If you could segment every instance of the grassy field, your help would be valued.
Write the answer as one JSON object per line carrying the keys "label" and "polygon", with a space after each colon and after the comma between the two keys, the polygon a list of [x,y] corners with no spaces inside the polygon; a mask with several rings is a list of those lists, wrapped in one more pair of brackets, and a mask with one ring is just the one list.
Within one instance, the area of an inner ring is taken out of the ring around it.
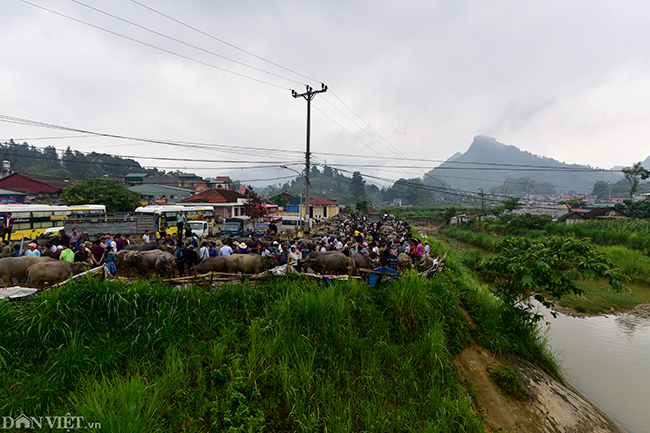
{"label": "grassy field", "polygon": [[[129,286],[85,280],[46,292],[29,302],[0,303],[0,384],[0,413],[4,416],[54,416],[68,413],[102,425],[102,431],[120,432],[283,431],[380,431],[483,432],[484,421],[452,362],[453,356],[469,344],[471,335],[486,347],[501,353],[516,353],[557,375],[556,367],[533,328],[500,321],[501,305],[465,271],[451,251],[444,271],[432,280],[423,282],[414,273],[374,288],[355,282],[340,282],[328,287],[301,280],[276,280],[254,285],[230,285],[211,292],[195,287],[177,291],[162,283],[141,281]],[[459,307],[459,300],[471,313],[480,329],[471,329]],[[441,255],[445,247],[435,241],[433,250]]]}
{"label": "grassy field", "polygon": [[621,245],[633,250],[640,251],[646,255],[650,254],[650,221],[646,220],[637,220],[616,219],[612,220],[588,220],[582,223],[570,225],[558,224],[551,224],[546,226],[547,234],[576,237],[577,238],[590,238],[594,243],[605,246]]}
{"label": "grassy field", "polygon": [[579,312],[591,314],[595,314],[607,312],[612,308],[616,310],[624,310],[631,309],[643,302],[631,297],[629,293],[618,293],[614,292],[605,280],[600,280],[596,283],[591,282],[590,284],[578,283],[577,287],[583,291],[582,295],[569,294],[562,297],[558,302],[561,306],[572,308]]}

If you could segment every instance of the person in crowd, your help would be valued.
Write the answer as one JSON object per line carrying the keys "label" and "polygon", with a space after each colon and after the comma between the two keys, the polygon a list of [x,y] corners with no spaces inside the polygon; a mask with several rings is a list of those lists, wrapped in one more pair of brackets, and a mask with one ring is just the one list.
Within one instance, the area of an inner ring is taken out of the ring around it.
{"label": "person in crowd", "polygon": [[248,246],[243,242],[242,241],[239,245],[239,254],[249,254]]}
{"label": "person in crowd", "polygon": [[209,251],[208,242],[204,241],[199,251],[199,261],[202,261],[210,257]]}
{"label": "person in crowd", "polygon": [[191,241],[190,243],[195,249],[198,248],[198,237],[194,236],[193,236]]}
{"label": "person in crowd", "polygon": [[167,232],[166,225],[162,223],[158,232],[160,240],[161,239],[166,239],[167,237]]}
{"label": "person in crowd", "polygon": [[62,245],[63,248],[59,257],[59,260],[63,260],[71,262],[74,262],[74,252],[66,245]]}
{"label": "person in crowd", "polygon": [[228,257],[232,254],[233,254],[233,250],[230,244],[231,243],[227,243],[219,249],[219,256],[223,256],[227,258]]}
{"label": "person in crowd", "polygon": [[95,240],[93,247],[92,246],[91,251],[94,261],[94,263],[98,265],[99,266],[103,264],[106,251],[106,250],[101,244],[101,240],[97,239],[99,240]]}
{"label": "person in crowd", "polygon": [[116,253],[122,249],[123,247],[123,238],[122,238],[120,233],[119,233],[115,236],[114,241],[116,242],[116,246],[117,250],[113,252],[115,252]]}
{"label": "person in crowd", "polygon": [[392,269],[397,269],[398,263],[398,257],[399,253],[398,248],[396,244],[393,244],[390,250],[390,256],[389,267],[394,268]]}
{"label": "person in crowd", "polygon": [[179,276],[184,277],[185,275],[185,248],[184,244],[180,241],[179,240],[177,248],[175,252],[175,256],[177,265],[178,273],[179,271]]}
{"label": "person in crowd", "polygon": [[53,252],[52,257],[53,259],[60,260],[60,256],[63,250],[63,245],[60,245],[56,246],[56,251]]}
{"label": "person in crowd", "polygon": [[12,249],[11,256],[12,257],[20,257],[22,253],[21,249],[20,251],[20,246],[19,244],[15,244]]}
{"label": "person in crowd", "polygon": [[89,235],[87,231],[84,231],[81,235],[79,241],[80,245],[82,243],[90,242],[90,240]]}
{"label": "person in crowd", "polygon": [[51,242],[58,247],[58,246],[63,245],[68,245],[69,247],[69,238],[66,234],[64,230],[63,229],[58,232],[57,237]]}
{"label": "person in crowd", "polygon": [[143,244],[148,244],[150,241],[149,230],[145,230],[145,232],[142,237]]}
{"label": "person in crowd", "polygon": [[268,227],[268,235],[272,236],[273,235],[277,235],[278,231],[277,225],[275,223],[271,222]]}
{"label": "person in crowd", "polygon": [[259,254],[260,252],[260,245],[258,241],[254,238],[253,237],[250,249],[250,253],[253,254]]}
{"label": "person in crowd", "polygon": [[262,244],[261,249],[261,253],[260,253],[262,257],[264,257],[268,255],[272,255],[271,251],[268,249],[266,245]]}
{"label": "person in crowd", "polygon": [[71,233],[69,237],[69,244],[68,246],[75,249],[75,250],[79,248],[79,243],[80,235],[77,230],[77,228],[73,228]]}
{"label": "person in crowd", "polygon": [[3,240],[2,243],[2,258],[10,257],[11,255],[11,248],[8,240]]}
{"label": "person in crowd", "polygon": [[37,244],[33,243],[29,243],[28,245],[28,249],[25,253],[25,256],[41,256],[41,252],[40,251],[37,247]]}
{"label": "person in crowd", "polygon": [[290,248],[289,257],[290,261],[296,263],[302,258],[302,256],[301,252],[297,251],[296,247],[293,244]]}
{"label": "person in crowd", "polygon": [[53,255],[52,245],[50,242],[46,242],[45,246],[42,251],[41,255],[44,257],[52,257]]}
{"label": "person in crowd", "polygon": [[188,224],[186,224],[185,229],[185,237],[190,238],[194,237],[193,236],[193,234],[191,226]]}
{"label": "person in crowd", "polygon": [[2,237],[3,241],[4,241],[6,237],[8,241],[11,241],[11,234],[13,229],[14,219],[11,212],[8,212],[4,218],[3,217]]}
{"label": "person in crowd", "polygon": [[132,235],[128,234],[124,236],[123,242],[122,249],[132,244],[133,240],[132,242],[131,236]]}
{"label": "person in crowd", "polygon": [[163,245],[173,246],[174,244],[174,243],[173,239],[172,239],[170,234],[166,234],[166,235],[162,243],[163,243]]}
{"label": "person in crowd", "polygon": [[284,265],[288,263],[289,257],[289,251],[287,246],[283,244],[282,246],[281,244],[281,252],[278,260],[280,265]]}
{"label": "person in crowd", "polygon": [[179,210],[179,214],[178,212],[176,219],[177,221],[177,236],[182,239],[183,234],[183,230],[186,220],[187,222],[187,217],[183,212],[182,210]]}
{"label": "person in crowd", "polygon": [[216,244],[214,241],[210,241],[208,251],[209,257],[215,257],[216,255]]}
{"label": "person in crowd", "polygon": [[74,262],[80,262],[86,264],[91,265],[90,257],[91,255],[88,250],[86,244],[81,244],[78,251],[74,254]]}
{"label": "person in crowd", "polygon": [[117,234],[111,241],[109,235],[106,236],[110,239],[106,240],[109,242],[109,250],[113,252],[115,255],[119,251],[117,241],[120,237],[119,236],[121,235]]}
{"label": "person in crowd", "polygon": [[115,275],[117,271],[116,261],[117,263],[117,256],[115,252],[111,249],[110,249],[108,250],[107,250],[105,255],[104,262],[105,265],[108,269],[111,274]]}
{"label": "person in crowd", "polygon": [[195,250],[195,245],[189,244],[185,250],[185,263],[188,274],[193,274],[196,276],[197,274],[195,266],[198,264],[198,256]]}
{"label": "person in crowd", "polygon": [[424,254],[430,254],[430,248],[429,241],[427,240],[425,240],[423,251]]}

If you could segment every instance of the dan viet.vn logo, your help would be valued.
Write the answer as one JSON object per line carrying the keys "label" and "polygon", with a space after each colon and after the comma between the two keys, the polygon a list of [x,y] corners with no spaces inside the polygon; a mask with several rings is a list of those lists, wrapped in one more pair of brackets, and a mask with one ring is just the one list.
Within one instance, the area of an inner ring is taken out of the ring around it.
{"label": "dan viet.vn logo", "polygon": [[73,416],[68,413],[64,416],[29,416],[22,414],[16,417],[2,416],[2,429],[35,429],[39,428],[60,429],[64,430],[69,429],[101,429],[101,423],[89,423],[85,421],[85,417],[81,416]]}

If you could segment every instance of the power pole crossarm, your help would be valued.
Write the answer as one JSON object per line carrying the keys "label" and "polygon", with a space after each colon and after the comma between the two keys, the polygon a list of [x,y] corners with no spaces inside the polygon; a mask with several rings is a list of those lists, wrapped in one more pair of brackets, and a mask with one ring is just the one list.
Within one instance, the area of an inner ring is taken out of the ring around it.
{"label": "power pole crossarm", "polygon": [[291,90],[291,94],[295,98],[303,97],[307,102],[307,118],[306,141],[306,151],[305,155],[306,161],[305,186],[305,200],[306,204],[305,221],[305,228],[306,232],[310,231],[309,223],[310,217],[310,124],[311,100],[319,93],[323,93],[327,91],[327,86],[321,83],[321,90],[313,90],[311,86],[306,86],[306,92],[298,94],[295,90]]}

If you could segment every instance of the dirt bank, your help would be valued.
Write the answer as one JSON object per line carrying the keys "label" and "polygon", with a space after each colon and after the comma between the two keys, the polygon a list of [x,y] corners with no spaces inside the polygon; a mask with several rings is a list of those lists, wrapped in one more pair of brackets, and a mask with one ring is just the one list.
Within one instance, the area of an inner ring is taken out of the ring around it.
{"label": "dirt bank", "polygon": [[[502,429],[514,432],[539,433],[574,432],[572,433],[625,432],[611,418],[576,390],[561,383],[530,363],[514,355],[497,356],[480,346],[474,344],[456,356],[454,361],[464,377],[473,382],[477,396],[476,401],[482,411],[487,415],[489,423],[493,430]],[[503,365],[509,366],[516,372],[529,395],[528,399],[524,401],[502,395],[499,387],[492,379],[488,371]]]}

